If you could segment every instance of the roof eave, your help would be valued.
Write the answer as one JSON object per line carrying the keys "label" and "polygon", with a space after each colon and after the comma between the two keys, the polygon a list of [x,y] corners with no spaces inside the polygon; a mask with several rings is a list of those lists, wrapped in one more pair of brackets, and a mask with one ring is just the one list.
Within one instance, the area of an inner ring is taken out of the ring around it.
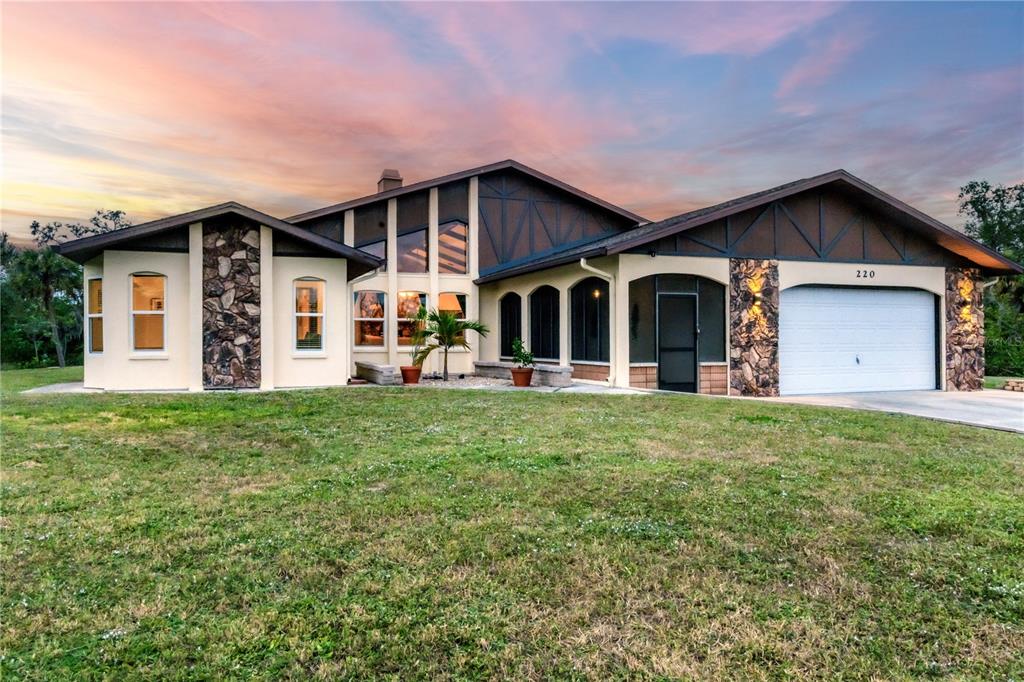
{"label": "roof eave", "polygon": [[641,224],[650,222],[646,218],[604,200],[512,159],[507,159],[498,162],[425,180],[401,187],[361,197],[288,217],[286,221],[292,223],[299,223],[384,200],[477,176],[502,170],[513,169],[559,188],[584,200],[596,204],[604,209]]}
{"label": "roof eave", "polygon": [[350,246],[342,244],[308,231],[264,213],[235,202],[224,203],[118,230],[89,236],[55,245],[54,250],[59,254],[79,263],[84,263],[93,258],[97,252],[115,248],[119,244],[231,213],[274,229],[340,257],[355,261],[371,269],[383,266],[383,261],[372,255]]}

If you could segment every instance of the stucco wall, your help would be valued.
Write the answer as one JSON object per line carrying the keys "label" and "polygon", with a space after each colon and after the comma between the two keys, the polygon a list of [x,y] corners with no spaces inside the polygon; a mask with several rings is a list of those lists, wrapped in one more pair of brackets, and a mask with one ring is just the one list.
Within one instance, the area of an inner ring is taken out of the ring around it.
{"label": "stucco wall", "polygon": [[[90,353],[89,324],[88,319],[84,323],[85,334],[84,345],[85,349],[83,361],[84,369],[84,385],[88,388],[104,388],[106,380],[106,373],[105,366],[106,352]],[[99,256],[85,264],[83,268],[83,291],[85,292],[84,311],[89,311],[89,293],[88,280],[95,278],[103,278],[103,257]],[[108,333],[107,328],[109,324],[104,313],[104,338]],[[105,290],[103,298],[105,299]]]}
{"label": "stucco wall", "polygon": [[[346,314],[344,302],[347,295],[346,263],[345,259],[275,256],[272,263],[273,295],[273,370],[275,388],[344,385],[350,376],[347,359],[347,347],[351,333],[349,328],[351,317]],[[311,277],[325,280],[323,351],[297,351],[295,347],[293,281],[304,277]]]}
{"label": "stucco wall", "polygon": [[[104,351],[101,355],[85,354],[85,381],[87,386],[112,390],[181,390],[189,388],[189,336],[188,255],[177,253],[106,251],[100,265],[95,261],[86,268],[86,277],[103,276]],[[131,347],[131,274],[140,272],[157,273],[166,276],[164,308],[166,319],[163,351],[136,352]]]}

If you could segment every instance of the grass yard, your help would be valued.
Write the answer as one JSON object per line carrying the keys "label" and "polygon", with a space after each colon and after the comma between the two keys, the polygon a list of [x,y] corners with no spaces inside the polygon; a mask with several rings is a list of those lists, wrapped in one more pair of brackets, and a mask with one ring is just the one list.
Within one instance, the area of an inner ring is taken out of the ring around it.
{"label": "grass yard", "polygon": [[1012,377],[985,376],[984,381],[984,388],[989,389],[1002,389]]}
{"label": "grass yard", "polygon": [[16,389],[74,379],[74,369],[3,372],[0,674],[4,679],[259,678],[860,678],[953,677],[995,679],[1024,678],[1024,437],[904,416],[683,396],[624,396],[362,388],[265,394],[20,396]]}

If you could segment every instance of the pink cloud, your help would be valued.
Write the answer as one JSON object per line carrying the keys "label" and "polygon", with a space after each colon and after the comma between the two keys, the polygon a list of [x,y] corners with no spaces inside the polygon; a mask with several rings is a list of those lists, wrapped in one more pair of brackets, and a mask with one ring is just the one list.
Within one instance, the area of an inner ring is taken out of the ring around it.
{"label": "pink cloud", "polygon": [[[845,26],[837,32],[819,49],[813,48],[793,65],[791,69],[783,75],[776,91],[776,99],[784,100],[798,91],[826,84],[831,77],[847,64],[849,58],[861,48],[868,37],[866,31]],[[792,108],[803,115],[810,113],[814,108],[806,103],[795,103]]]}

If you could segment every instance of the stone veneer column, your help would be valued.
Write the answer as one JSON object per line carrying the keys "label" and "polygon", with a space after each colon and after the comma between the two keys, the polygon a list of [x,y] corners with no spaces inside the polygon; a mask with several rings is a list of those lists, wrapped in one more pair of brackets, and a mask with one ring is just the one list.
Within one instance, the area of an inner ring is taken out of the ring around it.
{"label": "stone veneer column", "polygon": [[260,308],[260,232],[258,228],[239,223],[220,222],[203,226],[203,388],[259,388],[261,379]]}
{"label": "stone veneer column", "polygon": [[779,394],[778,330],[779,316],[779,289],[778,260],[730,259],[730,285],[729,308],[730,332],[730,364],[729,381],[731,394],[749,396],[775,396]]}
{"label": "stone veneer column", "polygon": [[981,390],[983,386],[985,364],[984,353],[984,314],[980,270],[967,268],[946,268],[945,312],[946,334],[946,390],[966,391]]}

